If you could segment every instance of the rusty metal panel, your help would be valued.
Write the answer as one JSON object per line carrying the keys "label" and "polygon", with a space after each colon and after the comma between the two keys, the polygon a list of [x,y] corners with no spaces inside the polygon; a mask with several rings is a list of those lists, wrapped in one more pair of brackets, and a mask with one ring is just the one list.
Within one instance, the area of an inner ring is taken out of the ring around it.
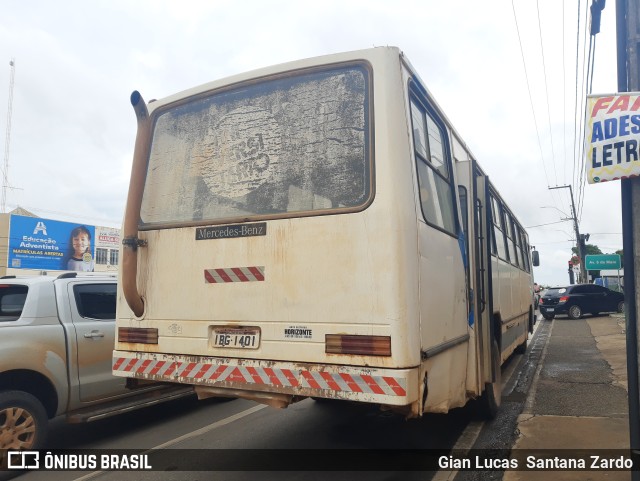
{"label": "rusty metal panel", "polygon": [[415,382],[416,370],[392,370],[326,365],[310,365],[302,363],[276,363],[269,361],[245,360],[172,355],[154,355],[142,353],[128,353],[115,351],[113,359],[113,371],[116,376],[132,377],[231,389],[240,389],[289,394],[297,396],[314,396],[355,400],[401,406],[405,406],[417,400],[417,391]]}

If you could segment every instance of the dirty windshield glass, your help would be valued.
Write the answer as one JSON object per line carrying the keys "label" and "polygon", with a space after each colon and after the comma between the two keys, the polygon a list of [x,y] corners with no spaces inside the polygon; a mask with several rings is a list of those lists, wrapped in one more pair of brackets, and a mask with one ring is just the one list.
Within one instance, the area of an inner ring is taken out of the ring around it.
{"label": "dirty windshield glass", "polygon": [[366,203],[370,194],[368,71],[357,65],[284,77],[212,94],[162,112],[155,122],[141,214],[143,224],[220,222],[229,219],[262,216],[286,216],[296,213],[356,208]]}

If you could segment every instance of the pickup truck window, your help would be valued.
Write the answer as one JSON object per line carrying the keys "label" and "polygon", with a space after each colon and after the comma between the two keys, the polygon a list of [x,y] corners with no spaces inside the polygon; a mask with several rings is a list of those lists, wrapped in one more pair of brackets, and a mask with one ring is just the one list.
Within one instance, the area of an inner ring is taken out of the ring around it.
{"label": "pickup truck window", "polygon": [[0,321],[14,321],[19,319],[22,313],[24,306],[28,290],[28,286],[18,285],[0,285]]}
{"label": "pickup truck window", "polygon": [[116,302],[116,284],[86,284],[74,286],[74,294],[78,311],[81,317],[89,319],[108,320],[115,320]]}

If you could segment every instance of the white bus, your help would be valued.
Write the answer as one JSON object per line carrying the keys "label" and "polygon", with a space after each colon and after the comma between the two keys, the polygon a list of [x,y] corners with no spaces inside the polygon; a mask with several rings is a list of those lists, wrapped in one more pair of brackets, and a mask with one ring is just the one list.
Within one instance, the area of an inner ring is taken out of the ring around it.
{"label": "white bus", "polygon": [[478,396],[487,415],[494,415],[500,403],[500,365],[517,347],[524,349],[534,321],[531,253],[526,234],[400,50],[385,47],[308,59],[237,75],[146,104],[136,91],[132,96],[138,127],[124,230],[113,374],[139,381],[166,381],[194,385],[200,397],[232,395],[282,407],[307,397],[340,399],[379,404],[413,418],[428,412],[446,412]]}

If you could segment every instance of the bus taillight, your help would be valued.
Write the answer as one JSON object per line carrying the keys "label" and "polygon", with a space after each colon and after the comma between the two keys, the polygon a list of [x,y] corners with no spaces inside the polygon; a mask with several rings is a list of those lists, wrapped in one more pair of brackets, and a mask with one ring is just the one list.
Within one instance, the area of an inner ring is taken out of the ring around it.
{"label": "bus taillight", "polygon": [[136,343],[153,344],[158,344],[158,328],[140,328],[120,327],[118,330],[118,342]]}
{"label": "bus taillight", "polygon": [[331,354],[350,354],[361,355],[384,356],[391,356],[391,338],[388,336],[352,335],[327,334],[325,337],[325,352]]}

